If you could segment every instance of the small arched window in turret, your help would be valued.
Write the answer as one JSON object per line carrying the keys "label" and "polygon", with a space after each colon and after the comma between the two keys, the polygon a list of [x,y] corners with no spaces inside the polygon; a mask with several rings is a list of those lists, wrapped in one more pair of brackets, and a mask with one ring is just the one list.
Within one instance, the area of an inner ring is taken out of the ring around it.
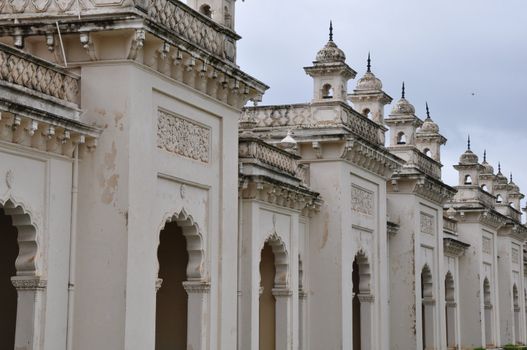
{"label": "small arched window in turret", "polygon": [[488,192],[488,188],[487,185],[483,184],[481,187],[482,190]]}
{"label": "small arched window in turret", "polygon": [[429,150],[431,149],[425,148],[423,151],[424,154],[429,157],[432,157],[432,152]]}
{"label": "small arched window in turret", "polygon": [[210,5],[206,4],[204,4],[200,6],[199,12],[204,15],[210,18],[212,17],[212,11]]}
{"label": "small arched window in turret", "polygon": [[368,118],[368,119],[372,119],[372,115],[370,109],[366,108],[365,108],[362,113],[364,113],[362,114]]}
{"label": "small arched window in turret", "polygon": [[499,193],[496,198],[496,203],[501,203],[499,204],[503,203],[503,199],[501,195]]}
{"label": "small arched window in turret", "polygon": [[406,144],[407,143],[406,134],[405,136],[404,132],[399,132],[397,136],[397,144],[402,145]]}
{"label": "small arched window in turret", "polygon": [[509,202],[509,206],[513,208],[515,208],[515,206],[513,202]]}
{"label": "small arched window in turret", "polygon": [[324,84],[322,88],[322,98],[326,99],[330,99],[333,98],[333,89],[331,85],[329,84]]}
{"label": "small arched window in turret", "polygon": [[470,175],[466,175],[464,179],[464,184],[467,185],[472,185],[473,183],[472,179]]}

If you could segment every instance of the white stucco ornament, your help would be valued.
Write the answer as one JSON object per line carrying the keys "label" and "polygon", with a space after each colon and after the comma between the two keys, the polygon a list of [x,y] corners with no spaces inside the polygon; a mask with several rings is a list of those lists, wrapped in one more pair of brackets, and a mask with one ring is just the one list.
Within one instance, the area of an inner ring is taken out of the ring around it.
{"label": "white stucco ornament", "polygon": [[10,189],[12,188],[14,179],[14,174],[12,170],[8,170],[6,174],[6,178],[5,179],[7,187]]}
{"label": "white stucco ornament", "polygon": [[182,184],[180,188],[180,195],[182,199],[184,199],[186,195],[186,188],[185,184]]}

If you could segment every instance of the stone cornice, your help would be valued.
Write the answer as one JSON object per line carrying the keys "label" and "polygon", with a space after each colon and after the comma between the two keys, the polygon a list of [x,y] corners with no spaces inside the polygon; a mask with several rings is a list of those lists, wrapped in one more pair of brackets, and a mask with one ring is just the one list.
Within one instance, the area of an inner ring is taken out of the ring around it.
{"label": "stone cornice", "polygon": [[497,230],[508,223],[509,219],[501,214],[494,210],[481,207],[480,208],[468,207],[454,203],[449,205],[455,209],[456,213],[451,215],[456,217],[460,222],[479,223],[487,226],[492,229]]}
{"label": "stone cornice", "polygon": [[322,202],[319,194],[301,186],[294,186],[281,182],[275,180],[271,178],[260,176],[249,176],[240,174],[239,189],[242,198],[245,199],[259,200],[270,204],[300,211],[305,216],[309,216],[318,211]]}
{"label": "stone cornice", "polygon": [[454,257],[458,257],[462,255],[466,249],[471,245],[449,237],[445,237],[444,239],[443,237],[444,254],[448,256]]}
{"label": "stone cornice", "polygon": [[413,174],[405,174],[397,173],[392,176],[391,183],[392,192],[400,192],[403,187],[399,184],[406,183],[410,185],[408,188],[410,192],[420,196],[431,201],[442,205],[449,200],[455,195],[455,190],[451,187],[445,184],[439,180],[421,173]]}

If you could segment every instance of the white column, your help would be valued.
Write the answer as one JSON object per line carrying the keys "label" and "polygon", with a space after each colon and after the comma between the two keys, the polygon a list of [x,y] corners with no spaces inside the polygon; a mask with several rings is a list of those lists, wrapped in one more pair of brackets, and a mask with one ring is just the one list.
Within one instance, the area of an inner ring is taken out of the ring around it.
{"label": "white column", "polygon": [[16,322],[15,349],[33,350],[42,349],[43,341],[45,313],[45,294],[48,281],[36,276],[26,277],[28,276],[16,276],[11,278],[12,283],[17,291],[17,313]]}
{"label": "white column", "polygon": [[306,345],[307,319],[306,321],[306,304],[307,294],[304,290],[300,290],[299,293],[299,350],[303,350],[307,348]]}
{"label": "white column", "polygon": [[445,315],[447,322],[447,348],[455,348],[457,345],[457,336],[456,332],[457,328],[457,311],[456,313],[457,306],[456,302],[452,301],[446,301],[446,315]]}
{"label": "white column", "polygon": [[424,348],[427,350],[431,350],[435,348],[435,334],[434,330],[436,326],[435,323],[435,299],[426,297],[422,301],[424,305],[424,310],[425,340]]}
{"label": "white column", "polygon": [[373,347],[373,336],[372,332],[373,324],[373,310],[374,296],[370,294],[359,294],[358,296],[360,303],[360,311],[361,325],[360,329],[361,337],[361,350],[371,350]]}
{"label": "white column", "polygon": [[276,340],[276,350],[290,350],[292,339],[291,333],[292,333],[290,309],[290,305],[293,293],[289,288],[273,288],[272,293],[276,300],[276,304],[275,306],[276,310],[275,314],[276,320],[275,326],[276,328],[275,332]]}
{"label": "white column", "polygon": [[210,283],[197,281],[190,281],[182,283],[188,295],[187,344],[188,349],[199,350],[207,350],[208,321],[208,316],[209,312],[208,308],[210,293]]}

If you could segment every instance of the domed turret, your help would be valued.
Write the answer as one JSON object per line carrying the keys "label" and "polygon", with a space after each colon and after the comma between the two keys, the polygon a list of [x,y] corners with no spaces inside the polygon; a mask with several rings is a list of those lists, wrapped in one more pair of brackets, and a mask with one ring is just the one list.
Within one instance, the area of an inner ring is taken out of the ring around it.
{"label": "domed turret", "polygon": [[513,181],[512,172],[510,175],[510,179],[509,184],[510,192],[516,194],[516,193],[520,193],[520,189]]}
{"label": "domed turret", "polygon": [[422,152],[436,161],[440,163],[440,149],[442,145],[446,144],[446,138],[439,133],[439,126],[431,119],[428,103],[426,103],[426,111],[427,117],[424,121],[422,125],[419,129],[416,134],[416,145],[419,149]]}
{"label": "domed turret", "polygon": [[502,164],[498,163],[498,172],[496,176],[496,182],[501,185],[507,185],[508,183],[508,179],[502,174],[501,169],[501,165]]}
{"label": "domed turret", "polygon": [[482,164],[484,168],[484,170],[482,173],[482,174],[489,175],[494,174],[494,169],[492,165],[487,162],[486,157],[486,149],[484,152],[483,160]]}
{"label": "domed turret", "polygon": [[477,155],[471,151],[471,147],[470,136],[468,138],[468,146],[466,151],[460,156],[459,163],[461,165],[470,165],[477,164],[479,163],[479,159]]}
{"label": "domed turret", "polygon": [[401,97],[396,103],[392,109],[391,114],[394,115],[414,115],[415,113],[415,108],[410,102],[405,99],[405,85],[403,81],[402,89],[402,93]]}
{"label": "domed turret", "polygon": [[357,91],[363,91],[382,90],[382,84],[381,80],[374,75],[371,70],[371,58],[369,53],[368,55],[367,66],[367,70],[363,77],[359,79],[355,89]]}
{"label": "domed turret", "polygon": [[315,62],[322,63],[345,62],[346,58],[345,53],[332,41],[332,35],[327,44],[317,53],[316,57]]}

